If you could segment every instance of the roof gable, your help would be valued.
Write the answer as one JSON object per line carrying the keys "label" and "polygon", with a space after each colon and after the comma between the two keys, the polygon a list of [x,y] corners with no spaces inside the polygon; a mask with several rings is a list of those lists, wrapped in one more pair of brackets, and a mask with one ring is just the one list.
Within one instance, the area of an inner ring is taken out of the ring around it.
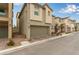
{"label": "roof gable", "polygon": [[51,11],[53,11],[46,2],[43,6],[43,7],[47,6]]}

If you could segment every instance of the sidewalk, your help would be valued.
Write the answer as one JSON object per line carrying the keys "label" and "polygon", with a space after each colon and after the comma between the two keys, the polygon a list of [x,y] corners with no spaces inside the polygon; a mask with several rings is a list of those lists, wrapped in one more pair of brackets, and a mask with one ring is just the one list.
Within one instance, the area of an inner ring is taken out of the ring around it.
{"label": "sidewalk", "polygon": [[27,41],[21,42],[22,45],[20,46],[15,47],[3,50],[0,51],[0,55],[4,54],[8,54],[8,53],[12,52],[23,49],[24,48],[29,46],[33,46],[39,44],[47,42],[47,41],[56,39],[61,38],[72,34],[74,33],[71,33],[62,35],[54,37],[53,37],[46,39],[38,41],[31,43]]}

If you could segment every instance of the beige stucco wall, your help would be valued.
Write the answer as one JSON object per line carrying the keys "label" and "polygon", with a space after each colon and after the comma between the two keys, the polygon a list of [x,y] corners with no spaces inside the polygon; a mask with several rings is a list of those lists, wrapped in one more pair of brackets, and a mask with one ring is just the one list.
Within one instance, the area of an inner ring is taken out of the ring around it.
{"label": "beige stucco wall", "polygon": [[43,21],[42,16],[43,16],[42,13],[43,12],[41,7],[39,7],[39,15],[38,16],[34,15],[35,7],[34,9],[35,4],[30,4],[30,19],[33,20],[39,21]]}
{"label": "beige stucco wall", "polygon": [[51,29],[51,33],[56,31],[55,30],[54,28],[56,23],[55,17],[52,17],[52,22],[51,26],[52,24]]}
{"label": "beige stucco wall", "polygon": [[75,27],[74,24],[71,24],[71,31],[75,31]]}
{"label": "beige stucco wall", "polygon": [[65,20],[63,22],[67,25],[73,27],[74,27],[74,23],[70,20],[68,19],[63,19]]}
{"label": "beige stucco wall", "polygon": [[64,19],[63,22],[64,23],[66,23],[64,24],[70,26],[70,21],[68,19]]}
{"label": "beige stucco wall", "polygon": [[[57,17],[52,17],[52,24],[58,24],[60,26],[62,24],[66,25],[65,26],[65,32],[68,32],[68,27],[70,27],[70,30],[71,32],[75,30],[75,26],[73,22],[71,20],[67,19],[63,19],[63,20],[60,18],[59,17],[55,18]],[[62,20],[60,21],[59,22],[60,19]]]}
{"label": "beige stucco wall", "polygon": [[27,40],[31,39],[30,38],[30,4],[26,4],[28,5],[26,6],[25,7],[21,13],[20,17],[19,18],[19,29],[20,33],[26,36]]}
{"label": "beige stucco wall", "polygon": [[52,17],[52,25],[55,24],[56,24],[56,22],[55,17]]}
{"label": "beige stucco wall", "polygon": [[[52,25],[52,12],[46,5],[45,7],[45,17],[46,21],[45,19],[46,23],[51,23]],[[48,17],[48,12],[49,10],[51,15],[49,16]]]}
{"label": "beige stucco wall", "polygon": [[[35,7],[34,9],[35,4],[30,4],[30,18],[31,20],[42,21],[45,19],[45,22],[48,23],[52,23],[52,12],[46,5],[45,8],[44,10],[43,8],[39,6],[39,15],[37,16],[34,15]],[[50,11],[51,15],[49,17],[48,15],[48,11]],[[46,18],[43,18],[44,17]]]}
{"label": "beige stucco wall", "polygon": [[66,26],[64,27],[66,28],[65,29],[67,33],[67,28],[66,27],[67,26],[70,27],[70,30],[71,32],[75,30],[75,26],[73,22],[72,21],[68,19],[64,19],[63,22]]}
{"label": "beige stucco wall", "polygon": [[16,17],[16,21],[17,25],[16,23],[17,31],[18,33],[19,31],[19,18],[18,17],[20,12],[17,12]]}
{"label": "beige stucco wall", "polygon": [[0,21],[9,21],[8,17],[0,17]]}
{"label": "beige stucco wall", "polygon": [[58,25],[62,24],[59,22],[59,18],[56,18],[55,21]]}
{"label": "beige stucco wall", "polygon": [[[19,29],[21,34],[26,35],[26,24],[27,24],[27,15],[26,15],[27,12],[26,12],[26,8],[24,8],[24,10],[22,11],[21,16],[20,16],[19,25],[20,26]],[[26,12],[26,13],[25,12]],[[26,18],[25,17],[26,17]]]}
{"label": "beige stucco wall", "polygon": [[8,4],[7,6],[4,2],[4,6],[7,7],[8,12],[5,12],[8,14],[5,16],[0,16],[0,21],[7,21],[8,22],[7,26],[8,24],[8,39],[12,39],[12,24],[13,12],[13,4],[11,3],[6,3]]}
{"label": "beige stucco wall", "polygon": [[55,26],[57,23],[59,27],[62,23],[63,22],[58,21],[61,19],[58,17],[52,16],[52,25],[53,29],[52,27],[51,32],[55,32]]}
{"label": "beige stucco wall", "polygon": [[8,25],[8,39],[12,39],[12,24],[13,12],[13,4],[11,3],[9,3],[9,12],[8,16],[9,14],[8,20],[9,18]]}
{"label": "beige stucco wall", "polygon": [[[49,33],[50,31],[50,24],[46,24],[49,23],[52,23],[52,16],[48,17],[48,14],[46,12],[49,10],[52,12],[47,6],[45,10],[45,7],[44,9],[41,7],[39,7],[39,15],[37,16],[34,15],[34,9],[35,11],[34,6],[34,4],[30,3],[29,2],[26,6],[25,4],[25,8],[23,9],[19,18],[20,18],[20,28],[19,29],[22,34],[26,35],[26,37],[29,41],[30,37],[30,28],[32,25],[43,26],[48,26],[49,28]],[[48,23],[46,23],[46,22],[47,22]]]}
{"label": "beige stucco wall", "polygon": [[75,30],[79,31],[79,23],[76,23],[76,24],[77,29]]}

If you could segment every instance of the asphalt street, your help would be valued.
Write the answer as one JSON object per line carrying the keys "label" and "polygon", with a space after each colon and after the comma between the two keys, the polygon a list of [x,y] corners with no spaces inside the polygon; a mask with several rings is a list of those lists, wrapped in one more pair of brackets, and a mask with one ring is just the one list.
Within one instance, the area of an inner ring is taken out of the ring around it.
{"label": "asphalt street", "polygon": [[78,55],[79,53],[79,32],[72,34],[68,36],[57,39],[48,41],[47,42],[36,45],[27,47],[23,49],[15,51],[15,52],[8,53],[7,55]]}

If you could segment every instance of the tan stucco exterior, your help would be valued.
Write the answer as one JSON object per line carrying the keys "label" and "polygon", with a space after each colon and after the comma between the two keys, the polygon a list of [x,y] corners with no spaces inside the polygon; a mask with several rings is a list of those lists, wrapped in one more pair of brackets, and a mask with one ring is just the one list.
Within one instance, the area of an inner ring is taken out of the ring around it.
{"label": "tan stucco exterior", "polygon": [[[43,21],[43,17],[45,20],[46,23],[52,23],[52,11],[49,9],[47,5],[44,6],[44,8],[40,7],[38,4],[30,4],[30,18],[31,20],[36,20],[36,21]],[[38,7],[40,7],[39,9],[39,16],[36,16],[34,15],[35,8],[34,7],[35,5],[38,5]],[[48,16],[48,10],[51,14],[50,16]],[[45,8],[45,9],[44,8]],[[45,17],[45,18],[44,17]]]}
{"label": "tan stucco exterior", "polygon": [[[72,21],[74,20],[72,20],[67,17],[63,18],[52,16],[52,25],[55,24],[53,25],[58,24],[58,26],[62,27],[60,26],[63,25],[64,26],[63,31],[66,32],[71,32],[75,31],[75,22]],[[63,30],[61,29],[60,27],[59,31]]]}
{"label": "tan stucco exterior", "polygon": [[72,20],[68,18],[64,18],[63,21],[63,22],[65,25],[65,31],[68,32],[67,27],[71,28],[70,29],[69,31],[71,32],[75,31],[75,25],[73,21]]}
{"label": "tan stucco exterior", "polygon": [[35,8],[34,9],[35,4],[30,4],[30,19],[32,20],[39,21],[43,21],[42,17],[43,19],[42,15],[43,17],[42,11],[43,13],[42,7],[38,6],[40,5],[37,6],[40,7],[39,10],[39,16],[35,16],[34,14]]}
{"label": "tan stucco exterior", "polygon": [[18,33],[19,31],[19,20],[18,15],[19,17],[19,12],[17,12],[16,17],[17,26],[16,24],[17,30]]}
{"label": "tan stucco exterior", "polygon": [[0,3],[0,7],[3,6],[2,9],[3,7],[6,11],[7,15],[5,16],[0,16],[0,22],[5,22],[5,21],[9,24],[6,24],[8,28],[8,39],[12,39],[12,20],[13,14],[12,10],[13,8],[13,4],[11,3]]}
{"label": "tan stucco exterior", "polygon": [[[52,15],[51,17],[52,13],[51,8],[50,10],[46,4],[45,6],[45,18],[46,22],[45,20],[46,23],[51,23],[52,25]],[[49,11],[51,15],[49,17],[48,12]]]}
{"label": "tan stucco exterior", "polygon": [[[24,5],[18,17],[19,22],[17,24],[19,23],[19,32],[26,36],[27,39],[29,40],[31,36],[31,30],[32,32],[31,28],[34,29],[32,28],[40,27],[40,25],[42,30],[43,28],[42,27],[50,28],[48,30],[50,36],[52,31],[53,33],[55,31],[54,27],[56,26],[54,25],[58,25],[58,31],[61,32],[62,30],[61,31],[61,26],[63,23],[64,27],[63,31],[66,32],[70,32],[74,31],[75,25],[74,27],[74,22],[70,20],[70,19],[66,17],[67,18],[63,18],[52,16],[53,10],[47,5],[49,4],[44,4],[43,6],[37,3],[28,3],[24,4]],[[38,12],[39,14],[38,15],[34,15],[34,11],[36,11],[36,10],[40,12]],[[35,6],[38,6],[38,9],[35,9]],[[32,27],[32,26],[36,26],[37,27]],[[41,31],[36,31],[39,32]]]}
{"label": "tan stucco exterior", "polygon": [[[59,17],[52,16],[52,23],[53,29],[51,29],[53,33],[54,31],[55,33],[55,26],[58,25],[58,28],[62,23],[62,19]],[[60,28],[57,30],[60,31]]]}
{"label": "tan stucco exterior", "polygon": [[[47,10],[51,11],[50,13],[52,14],[52,10],[50,10],[50,8],[47,5],[42,6],[40,4],[34,3],[33,4],[31,3],[24,4],[23,8],[22,8],[21,12],[20,12],[19,19],[20,21],[19,21],[19,25],[20,27],[19,28],[20,33],[22,33],[23,35],[25,35],[28,40],[30,39],[31,32],[30,31],[31,31],[31,26],[37,26],[40,27],[41,25],[42,27],[46,27],[47,26],[49,28],[49,31],[48,32],[49,32],[49,34],[52,34],[50,33],[50,27],[52,27],[50,25],[53,22],[51,22],[52,21],[52,15],[50,15],[50,17],[49,16],[48,17],[46,12],[47,12]],[[38,16],[34,15],[34,11],[35,11],[35,5],[37,5],[39,7],[39,15]],[[50,20],[49,22],[48,20]],[[48,18],[50,18],[48,19]],[[47,7],[46,7],[47,6]],[[48,21],[48,22],[47,21]]]}
{"label": "tan stucco exterior", "polygon": [[76,25],[76,31],[79,31],[79,22],[77,22]]}

